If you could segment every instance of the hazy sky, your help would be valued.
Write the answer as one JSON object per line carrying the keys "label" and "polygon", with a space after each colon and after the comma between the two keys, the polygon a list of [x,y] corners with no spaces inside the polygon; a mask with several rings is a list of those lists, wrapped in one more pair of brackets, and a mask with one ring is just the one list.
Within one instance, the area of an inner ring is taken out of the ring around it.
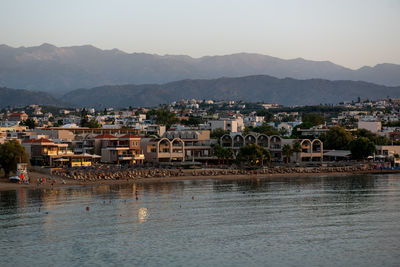
{"label": "hazy sky", "polygon": [[91,44],[103,49],[118,48],[127,52],[142,52],[160,54],[185,54],[197,57],[205,55],[220,55],[241,52],[254,52],[288,59],[300,57],[313,60],[327,60],[352,68],[386,62],[400,64],[400,0],[240,0],[157,0],[0,0],[0,43],[16,47],[40,45],[45,42],[60,46]]}

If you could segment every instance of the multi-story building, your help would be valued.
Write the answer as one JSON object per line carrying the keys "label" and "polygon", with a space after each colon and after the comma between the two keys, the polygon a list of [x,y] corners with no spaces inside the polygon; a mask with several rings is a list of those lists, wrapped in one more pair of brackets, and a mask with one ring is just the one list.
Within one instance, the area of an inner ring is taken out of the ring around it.
{"label": "multi-story building", "polygon": [[185,160],[190,161],[201,161],[203,162],[212,159],[212,152],[210,136],[210,130],[184,130],[182,131],[168,131],[162,136],[172,140],[176,138],[181,139],[184,143],[184,150]]}
{"label": "multi-story building", "polygon": [[358,121],[358,129],[365,129],[370,131],[374,133],[377,133],[381,131],[382,129],[382,125],[380,121],[374,120],[362,120]]}
{"label": "multi-story building", "polygon": [[264,135],[264,134],[251,133],[243,137],[241,134],[228,134],[221,137],[220,142],[221,145],[226,148],[232,148],[236,155],[240,148],[245,145],[256,144],[264,148],[269,150],[271,155],[271,160],[277,162],[283,160],[282,149],[283,145],[287,144],[293,146],[295,142],[300,142],[301,146],[301,152],[293,153],[292,159],[295,161],[300,160],[301,162],[308,161],[322,161],[323,157],[323,143],[318,139],[311,140],[309,139],[297,140],[299,139],[283,139],[280,137],[275,135],[271,136]]}
{"label": "multi-story building", "polygon": [[44,165],[53,166],[54,161],[61,158],[64,156],[74,155],[72,151],[68,149],[68,144],[57,144],[53,141],[45,138],[41,138],[39,139],[28,139],[23,141],[22,144],[29,156],[33,165]]}
{"label": "multi-story building", "polygon": [[144,155],[141,151],[140,145],[141,137],[131,134],[127,134],[119,137],[114,137],[110,135],[101,135],[95,137],[95,151],[99,144],[100,145],[101,153],[101,161],[106,163],[123,164],[128,164],[130,165],[135,164],[139,164],[143,163],[144,159]]}
{"label": "multi-story building", "polygon": [[28,119],[28,115],[23,111],[21,112],[16,112],[8,114],[8,120],[11,121],[22,121]]}
{"label": "multi-story building", "polygon": [[184,162],[185,158],[184,149],[184,144],[183,140],[179,138],[175,138],[171,140],[167,138],[141,138],[141,148],[144,154],[146,162],[168,163],[175,162]]}
{"label": "multi-story building", "polygon": [[260,146],[269,150],[271,154],[272,161],[282,161],[282,139],[278,136],[274,135],[272,136],[268,136],[263,134],[251,133],[245,136],[240,133],[232,133],[221,136],[220,143],[224,148],[232,148],[236,155],[239,149],[243,146],[251,144],[256,144]]}

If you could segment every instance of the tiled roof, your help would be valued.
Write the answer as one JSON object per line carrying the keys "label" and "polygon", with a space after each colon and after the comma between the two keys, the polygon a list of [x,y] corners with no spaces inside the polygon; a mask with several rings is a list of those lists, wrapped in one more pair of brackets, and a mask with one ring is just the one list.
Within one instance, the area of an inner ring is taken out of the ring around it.
{"label": "tiled roof", "polygon": [[96,136],[95,139],[117,139],[117,137],[109,134],[103,134]]}
{"label": "tiled roof", "polygon": [[22,112],[20,113],[12,113],[8,115],[9,117],[13,116],[17,116],[26,115],[26,113]]}
{"label": "tiled roof", "polygon": [[38,139],[30,139],[22,141],[25,143],[52,143],[54,142],[48,139],[42,138]]}
{"label": "tiled roof", "polygon": [[126,139],[137,138],[141,138],[139,136],[132,134],[128,134],[124,135],[118,138],[122,139]]}

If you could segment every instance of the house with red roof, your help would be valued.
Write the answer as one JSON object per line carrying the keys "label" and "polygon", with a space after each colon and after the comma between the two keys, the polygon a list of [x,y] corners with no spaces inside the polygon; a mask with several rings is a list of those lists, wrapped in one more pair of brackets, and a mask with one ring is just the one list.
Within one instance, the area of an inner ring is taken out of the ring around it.
{"label": "house with red roof", "polygon": [[11,121],[22,121],[28,119],[28,115],[23,111],[21,112],[16,112],[8,114],[8,120]]}

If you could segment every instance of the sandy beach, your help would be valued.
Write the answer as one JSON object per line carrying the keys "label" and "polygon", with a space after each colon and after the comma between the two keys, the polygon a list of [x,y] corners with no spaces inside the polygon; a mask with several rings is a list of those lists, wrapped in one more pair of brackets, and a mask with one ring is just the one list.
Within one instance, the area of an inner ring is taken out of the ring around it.
{"label": "sandy beach", "polygon": [[[40,189],[63,188],[78,186],[93,186],[102,185],[125,184],[159,183],[164,182],[179,181],[218,180],[230,180],[257,179],[270,180],[286,178],[291,179],[296,177],[297,178],[318,177],[358,175],[375,174],[381,174],[400,173],[400,170],[358,170],[360,171],[340,172],[304,173],[281,173],[267,174],[263,173],[253,174],[237,174],[215,175],[207,175],[195,176],[188,174],[188,172],[181,176],[165,177],[155,177],[127,179],[108,180],[86,181],[82,181],[70,179],[56,175],[52,175],[35,172],[28,172],[31,179],[31,184],[23,184],[11,183],[5,178],[0,178],[0,191],[23,189]],[[41,178],[46,178],[46,183],[37,183],[36,181]],[[51,183],[52,179],[55,183]],[[66,184],[62,184],[64,180]]]}

